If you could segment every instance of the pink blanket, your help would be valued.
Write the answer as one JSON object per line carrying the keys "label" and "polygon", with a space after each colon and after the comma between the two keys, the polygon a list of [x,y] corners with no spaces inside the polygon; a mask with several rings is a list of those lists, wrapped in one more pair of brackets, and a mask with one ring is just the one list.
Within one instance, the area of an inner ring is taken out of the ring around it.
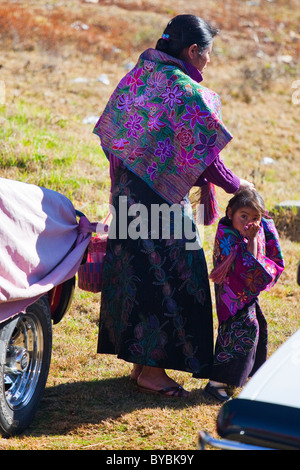
{"label": "pink blanket", "polygon": [[70,200],[55,191],[16,181],[0,178],[0,322],[1,322],[23,310],[28,306],[53,287],[74,276],[77,271],[93,230],[87,219],[83,217],[77,222],[75,210]]}

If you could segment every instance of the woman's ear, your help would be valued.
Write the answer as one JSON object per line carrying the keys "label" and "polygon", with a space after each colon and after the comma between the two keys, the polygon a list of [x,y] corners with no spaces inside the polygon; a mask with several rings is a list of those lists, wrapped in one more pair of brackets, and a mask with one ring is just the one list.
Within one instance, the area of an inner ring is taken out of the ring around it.
{"label": "woman's ear", "polygon": [[227,213],[226,214],[229,220],[230,219],[231,221],[232,217],[232,208],[230,207],[227,208]]}
{"label": "woman's ear", "polygon": [[198,54],[198,48],[197,44],[193,44],[183,49],[183,50],[180,57],[183,60],[193,63]]}
{"label": "woman's ear", "polygon": [[198,45],[196,44],[191,44],[193,45],[189,46],[188,50],[188,54],[191,60],[192,59],[193,59],[199,55],[198,52]]}

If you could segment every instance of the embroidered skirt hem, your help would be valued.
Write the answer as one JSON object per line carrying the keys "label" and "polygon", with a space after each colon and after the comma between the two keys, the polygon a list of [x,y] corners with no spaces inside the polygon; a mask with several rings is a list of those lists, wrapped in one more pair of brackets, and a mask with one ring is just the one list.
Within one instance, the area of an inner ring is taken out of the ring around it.
{"label": "embroidered skirt hem", "polygon": [[263,315],[257,299],[249,305],[247,305],[241,310],[237,312],[234,316],[223,322],[219,326],[215,349],[214,362],[210,379],[219,382],[238,387],[244,386],[248,378],[252,376],[267,359],[267,346],[268,338],[267,323]]}

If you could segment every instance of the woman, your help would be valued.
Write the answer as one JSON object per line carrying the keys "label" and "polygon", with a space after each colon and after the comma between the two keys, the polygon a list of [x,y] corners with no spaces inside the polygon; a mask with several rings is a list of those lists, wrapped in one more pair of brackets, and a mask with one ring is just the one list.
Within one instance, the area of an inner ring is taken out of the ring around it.
{"label": "woman", "polygon": [[[203,71],[209,62],[214,37],[218,32],[200,18],[190,15],[179,15],[169,22],[155,49],[148,49],[141,55],[137,64],[121,81],[112,95],[94,130],[101,140],[101,145],[110,162],[112,203],[114,208],[114,236],[110,235],[104,264],[98,349],[98,353],[111,353],[134,364],[130,377],[136,381],[140,391],[171,396],[187,397],[189,393],[167,375],[165,369],[185,370],[200,378],[208,378],[213,360],[213,332],[211,299],[205,258],[197,230],[189,214],[191,206],[187,195],[192,186],[201,187],[201,202],[205,203],[205,221],[210,224],[215,220],[213,182],[229,193],[235,193],[239,188],[252,185],[239,178],[226,168],[218,154],[232,138],[220,119],[220,100],[217,94],[199,85]],[[169,224],[160,213],[158,225],[154,220],[153,207],[180,208],[181,220],[175,223],[175,215],[170,212]],[[194,237],[191,250],[185,233],[178,238],[178,230],[186,227],[189,221],[192,225]],[[138,218],[141,237],[127,235]],[[139,218],[133,216],[138,203],[140,208]],[[170,229],[169,237],[164,236],[166,227]],[[125,218],[128,233],[124,229]]]}

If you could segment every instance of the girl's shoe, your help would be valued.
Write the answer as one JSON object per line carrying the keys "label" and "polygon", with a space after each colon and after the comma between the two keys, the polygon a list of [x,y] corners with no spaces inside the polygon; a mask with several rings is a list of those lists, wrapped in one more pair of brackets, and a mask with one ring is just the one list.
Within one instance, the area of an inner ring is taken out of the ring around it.
{"label": "girl's shoe", "polygon": [[213,398],[217,400],[222,403],[224,403],[231,399],[230,396],[221,394],[219,391],[219,390],[223,390],[224,392],[224,386],[219,386],[221,387],[212,386],[209,382],[204,389],[206,394],[211,398]]}
{"label": "girl's shoe", "polygon": [[231,397],[236,393],[237,389],[237,387],[235,386],[229,385],[228,384],[225,388],[226,393]]}

